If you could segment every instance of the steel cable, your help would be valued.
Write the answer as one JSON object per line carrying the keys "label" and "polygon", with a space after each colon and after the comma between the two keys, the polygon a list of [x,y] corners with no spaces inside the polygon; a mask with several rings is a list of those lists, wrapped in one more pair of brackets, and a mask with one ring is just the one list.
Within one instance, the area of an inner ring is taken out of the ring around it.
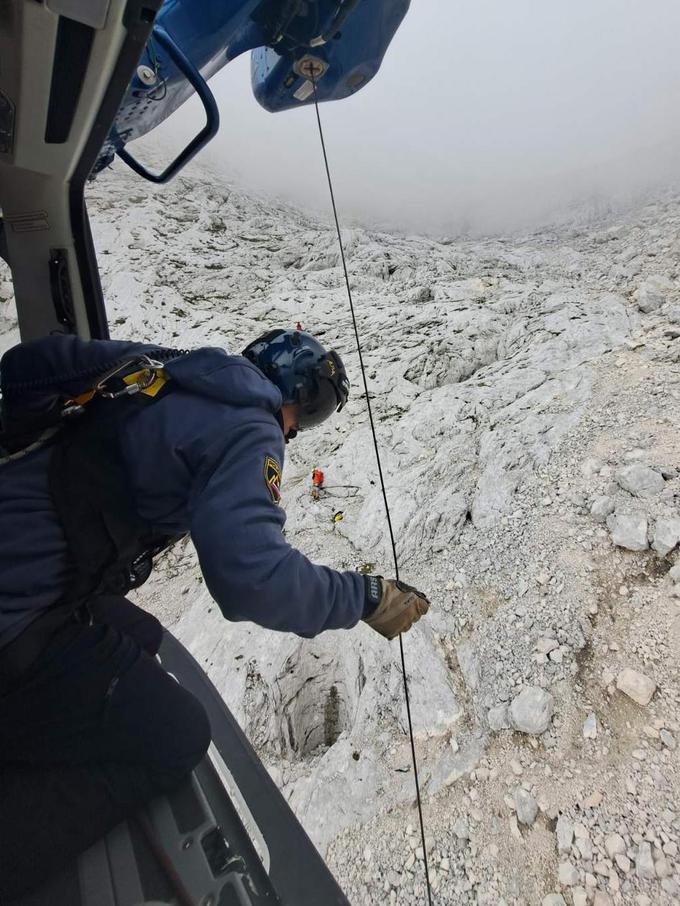
{"label": "steel cable", "polygon": [[[320,114],[314,73],[310,73],[310,80],[313,86],[313,95],[317,122],[338,242],[357,349],[368,414],[390,539],[396,580],[400,579],[395,539],[384,479],[379,448],[370,399],[359,333],[351,290],[328,159]],[[429,872],[428,859],[416,755],[412,723],[408,683],[402,634],[399,634],[399,642],[406,708],[415,783],[417,807],[420,827],[428,905],[432,906],[432,896]]]}

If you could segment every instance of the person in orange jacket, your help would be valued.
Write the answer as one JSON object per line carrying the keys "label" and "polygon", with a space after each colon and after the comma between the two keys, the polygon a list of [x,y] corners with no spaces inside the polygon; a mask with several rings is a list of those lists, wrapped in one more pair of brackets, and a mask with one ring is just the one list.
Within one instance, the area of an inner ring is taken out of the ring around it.
{"label": "person in orange jacket", "polygon": [[312,472],[312,482],[311,495],[314,500],[319,500],[321,496],[321,491],[323,490],[324,476],[323,471],[315,467]]}

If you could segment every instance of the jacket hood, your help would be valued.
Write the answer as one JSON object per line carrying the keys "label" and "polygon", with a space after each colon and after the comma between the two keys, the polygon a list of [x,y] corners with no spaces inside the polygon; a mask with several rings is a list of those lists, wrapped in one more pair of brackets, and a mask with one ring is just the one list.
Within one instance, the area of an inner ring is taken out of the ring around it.
{"label": "jacket hood", "polygon": [[243,357],[229,355],[219,348],[208,347],[199,349],[169,362],[165,368],[166,373],[184,389],[236,406],[260,407],[274,414],[280,410],[282,403],[282,397],[278,388],[253,364]]}

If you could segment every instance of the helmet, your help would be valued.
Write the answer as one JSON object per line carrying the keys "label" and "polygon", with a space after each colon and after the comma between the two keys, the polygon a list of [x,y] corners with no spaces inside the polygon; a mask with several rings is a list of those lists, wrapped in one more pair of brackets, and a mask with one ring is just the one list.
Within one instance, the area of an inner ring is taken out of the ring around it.
{"label": "helmet", "polygon": [[255,340],[244,349],[242,354],[260,369],[281,391],[284,404],[295,404],[298,408],[298,422],[300,431],[315,426],[327,419],[334,411],[340,411],[347,402],[350,384],[343,364],[338,354],[332,350],[328,352],[313,336],[303,331],[278,329],[271,331]]}

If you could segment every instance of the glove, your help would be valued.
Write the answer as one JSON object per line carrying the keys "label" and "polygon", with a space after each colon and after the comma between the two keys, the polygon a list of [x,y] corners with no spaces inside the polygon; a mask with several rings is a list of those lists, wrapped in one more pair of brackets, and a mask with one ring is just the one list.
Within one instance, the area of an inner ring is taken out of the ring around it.
{"label": "glove", "polygon": [[391,640],[401,633],[405,632],[429,610],[429,602],[423,593],[401,581],[392,579],[386,580],[378,576],[367,576],[367,607],[374,606],[363,618],[364,622],[387,639]]}

